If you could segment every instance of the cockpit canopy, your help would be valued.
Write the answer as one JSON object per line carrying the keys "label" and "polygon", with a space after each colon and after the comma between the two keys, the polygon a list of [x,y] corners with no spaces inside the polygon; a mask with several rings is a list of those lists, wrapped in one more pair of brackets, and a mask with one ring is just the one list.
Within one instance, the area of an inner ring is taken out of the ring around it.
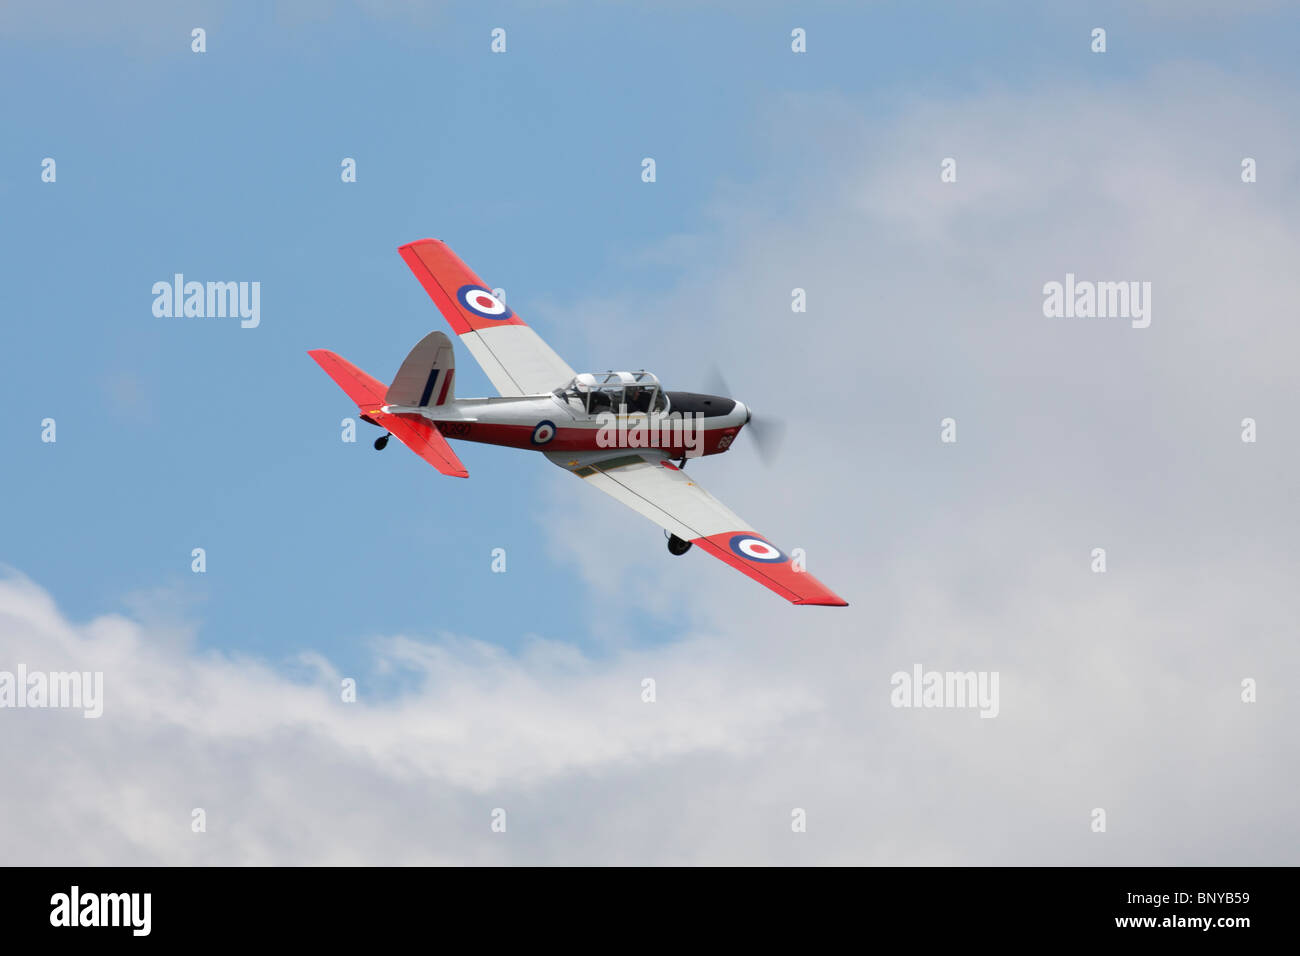
{"label": "cockpit canopy", "polygon": [[579,374],[567,384],[553,391],[557,397],[584,410],[586,414],[594,415],[604,412],[618,413],[625,406],[627,413],[667,412],[668,401],[656,376],[644,370],[634,372],[612,371]]}

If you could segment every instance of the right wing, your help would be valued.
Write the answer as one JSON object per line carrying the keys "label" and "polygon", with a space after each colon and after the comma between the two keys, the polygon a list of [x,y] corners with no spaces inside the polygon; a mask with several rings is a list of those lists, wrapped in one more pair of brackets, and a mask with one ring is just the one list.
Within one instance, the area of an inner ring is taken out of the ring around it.
{"label": "right wing", "polygon": [[774,546],[676,466],[661,451],[614,449],[581,453],[545,452],[550,460],[663,527],[672,534],[694,544],[796,604],[846,606],[846,602],[810,574],[795,567],[789,556]]}
{"label": "right wing", "polygon": [[483,282],[444,242],[432,239],[423,239],[399,247],[399,253],[462,341],[502,396],[513,397],[547,393],[573,379],[575,372]]}

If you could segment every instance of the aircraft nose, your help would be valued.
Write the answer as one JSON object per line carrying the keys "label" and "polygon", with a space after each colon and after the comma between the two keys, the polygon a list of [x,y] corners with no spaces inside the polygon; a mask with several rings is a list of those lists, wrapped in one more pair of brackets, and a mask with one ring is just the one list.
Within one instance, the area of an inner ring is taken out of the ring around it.
{"label": "aircraft nose", "polygon": [[744,415],[744,424],[748,424],[752,417],[752,411],[744,403],[738,402],[736,411],[743,411]]}

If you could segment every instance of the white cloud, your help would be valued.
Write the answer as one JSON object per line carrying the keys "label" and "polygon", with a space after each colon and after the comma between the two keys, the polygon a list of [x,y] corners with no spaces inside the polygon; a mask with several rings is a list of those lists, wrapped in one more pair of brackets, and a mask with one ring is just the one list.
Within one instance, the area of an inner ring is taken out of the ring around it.
{"label": "white cloud", "polygon": [[[197,652],[126,618],[108,616],[80,626],[64,620],[45,591],[17,575],[0,584],[0,669],[103,671],[105,678],[104,715],[95,721],[70,711],[1,709],[0,756],[21,783],[3,792],[3,833],[9,862],[255,862],[507,859],[555,836],[537,833],[536,791],[560,785],[580,791],[584,781],[629,773],[653,775],[665,766],[690,757],[737,758],[749,753],[771,728],[821,709],[810,688],[750,680],[719,638],[698,638],[659,655],[630,652],[598,664],[566,645],[536,641],[518,659],[481,642],[446,636],[436,644],[399,638],[375,642],[375,668],[413,677],[412,691],[378,702],[369,675],[358,675],[361,699],[354,705],[340,702],[337,675],[318,657],[308,661],[320,678],[309,684],[291,682],[261,661]],[[494,844],[487,825],[494,806],[520,813],[522,834]],[[198,836],[188,830],[191,807],[207,809],[211,830]],[[641,702],[641,680],[650,675],[665,688],[655,705]]]}

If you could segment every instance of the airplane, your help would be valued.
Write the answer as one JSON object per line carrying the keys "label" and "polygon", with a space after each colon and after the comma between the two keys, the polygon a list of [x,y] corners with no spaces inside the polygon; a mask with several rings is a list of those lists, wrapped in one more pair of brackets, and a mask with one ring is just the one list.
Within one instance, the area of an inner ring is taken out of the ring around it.
{"label": "airplane", "polygon": [[[400,246],[398,252],[499,393],[499,398],[456,398],[454,348],[447,334],[435,330],[415,345],[387,386],[331,351],[314,349],[308,353],[357,405],[363,420],[386,430],[373,444],[381,451],[393,436],[443,474],[467,478],[469,473],[451,448],[447,438],[539,451],[549,460],[663,527],[671,554],[682,555],[696,545],[797,605],[848,606],[842,599],[705,490],[685,472],[687,458],[724,453],[752,417],[746,405],[727,397],[663,389],[658,379],[648,371],[577,373],[441,240],[423,239]],[[653,434],[657,448],[643,443]]]}

